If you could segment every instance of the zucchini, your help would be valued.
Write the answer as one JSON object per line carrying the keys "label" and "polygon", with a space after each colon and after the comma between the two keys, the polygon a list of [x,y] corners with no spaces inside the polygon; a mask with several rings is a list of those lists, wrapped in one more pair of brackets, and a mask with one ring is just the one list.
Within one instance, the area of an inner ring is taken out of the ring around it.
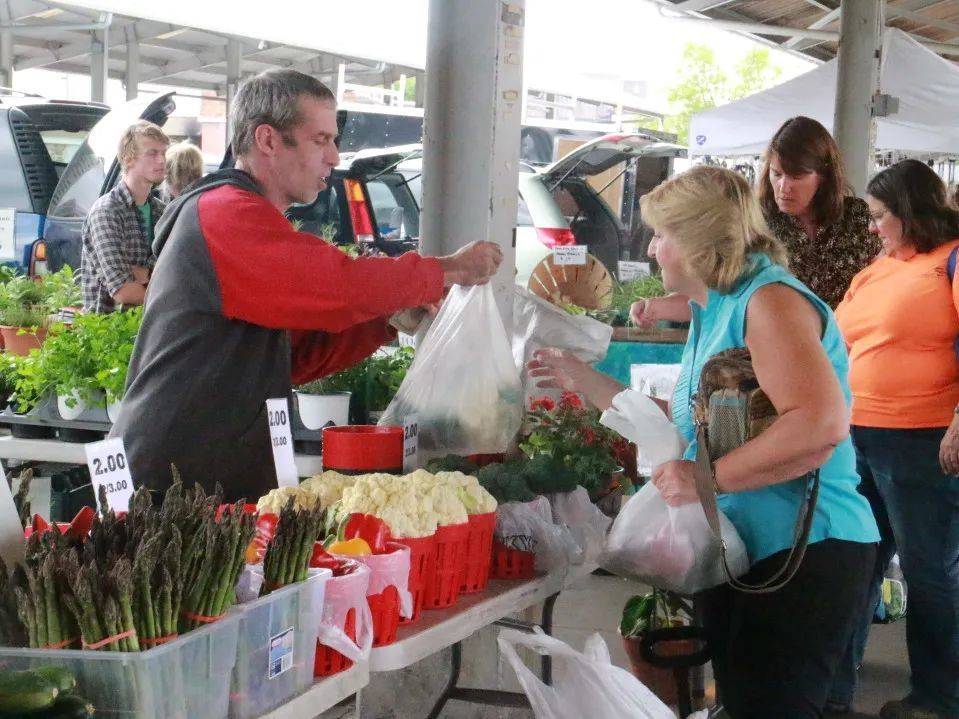
{"label": "zucchini", "polygon": [[31,719],[88,719],[95,716],[95,709],[92,703],[86,699],[76,695],[61,695],[50,708],[31,716]]}
{"label": "zucchini", "polygon": [[31,671],[19,671],[0,674],[0,713],[19,715],[47,708],[52,705],[60,692],[58,686],[48,678]]}
{"label": "zucchini", "polygon": [[76,686],[76,679],[72,673],[60,666],[45,666],[30,670],[35,674],[40,675],[52,682],[59,689],[61,693],[67,693],[73,690]]}

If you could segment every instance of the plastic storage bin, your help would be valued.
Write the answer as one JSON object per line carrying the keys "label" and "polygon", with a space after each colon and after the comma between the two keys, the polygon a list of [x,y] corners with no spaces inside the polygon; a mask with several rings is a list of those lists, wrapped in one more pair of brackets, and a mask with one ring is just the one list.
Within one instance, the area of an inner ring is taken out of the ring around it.
{"label": "plastic storage bin", "polygon": [[228,715],[230,682],[237,655],[238,632],[241,615],[233,610],[222,619],[205,627],[187,633],[171,642],[143,652],[127,653],[105,651],[21,649],[0,647],[0,672],[54,665],[64,668],[76,677],[78,684],[76,692],[95,705],[97,717],[128,717],[132,719],[226,719]]}
{"label": "plastic storage bin", "polygon": [[255,719],[307,690],[312,685],[316,645],[315,638],[322,615],[325,586],[332,573],[329,569],[314,569],[315,573],[305,581],[276,590],[266,596],[238,607],[241,618],[236,663],[233,674],[229,715],[231,719]]}
{"label": "plastic storage bin", "polygon": [[482,591],[486,586],[489,578],[492,556],[493,535],[495,530],[496,514],[493,512],[485,514],[475,514],[469,515],[469,530],[462,579],[460,589],[460,593],[473,593]]}

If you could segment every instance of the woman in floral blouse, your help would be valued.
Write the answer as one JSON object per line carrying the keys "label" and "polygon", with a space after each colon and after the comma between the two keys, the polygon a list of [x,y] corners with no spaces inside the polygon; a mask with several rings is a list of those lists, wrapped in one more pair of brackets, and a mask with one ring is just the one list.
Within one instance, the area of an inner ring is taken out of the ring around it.
{"label": "woman in floral blouse", "polygon": [[[786,247],[791,273],[834,309],[841,301],[853,277],[880,253],[880,243],[868,230],[869,212],[866,203],[850,194],[838,146],[825,127],[811,118],[799,116],[786,121],[774,135],[768,147],[758,192],[765,219],[772,234]],[[633,304],[631,315],[635,325],[649,327],[659,320],[687,322],[691,319],[687,297],[675,294],[666,297],[643,299]]]}

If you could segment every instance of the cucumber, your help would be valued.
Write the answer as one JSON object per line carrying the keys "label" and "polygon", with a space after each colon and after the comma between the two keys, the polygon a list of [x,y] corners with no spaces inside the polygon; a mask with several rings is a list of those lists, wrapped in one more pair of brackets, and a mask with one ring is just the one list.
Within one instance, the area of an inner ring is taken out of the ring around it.
{"label": "cucumber", "polygon": [[30,670],[35,674],[41,675],[57,686],[61,693],[67,693],[73,690],[76,686],[76,680],[73,674],[62,667],[56,666],[45,666]]}
{"label": "cucumber", "polygon": [[36,714],[30,715],[30,719],[88,719],[95,716],[95,708],[87,699],[74,695],[61,695],[51,707]]}
{"label": "cucumber", "polygon": [[56,684],[42,675],[29,671],[0,673],[0,713],[20,715],[33,711],[44,709],[52,705],[60,692]]}

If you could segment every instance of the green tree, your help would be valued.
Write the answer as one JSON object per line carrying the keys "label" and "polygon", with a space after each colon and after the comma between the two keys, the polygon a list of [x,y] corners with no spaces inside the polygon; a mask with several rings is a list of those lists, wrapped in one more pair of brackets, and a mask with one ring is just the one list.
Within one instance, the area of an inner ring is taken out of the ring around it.
{"label": "green tree", "polygon": [[668,90],[668,99],[674,109],[666,121],[666,130],[676,133],[681,143],[687,143],[691,118],[694,113],[739,99],[769,87],[774,84],[781,73],[781,68],[773,64],[769,49],[762,47],[752,49],[735,64],[731,78],[717,62],[714,51],[708,46],[689,42],[684,48],[682,59],[683,63],[680,80]]}

